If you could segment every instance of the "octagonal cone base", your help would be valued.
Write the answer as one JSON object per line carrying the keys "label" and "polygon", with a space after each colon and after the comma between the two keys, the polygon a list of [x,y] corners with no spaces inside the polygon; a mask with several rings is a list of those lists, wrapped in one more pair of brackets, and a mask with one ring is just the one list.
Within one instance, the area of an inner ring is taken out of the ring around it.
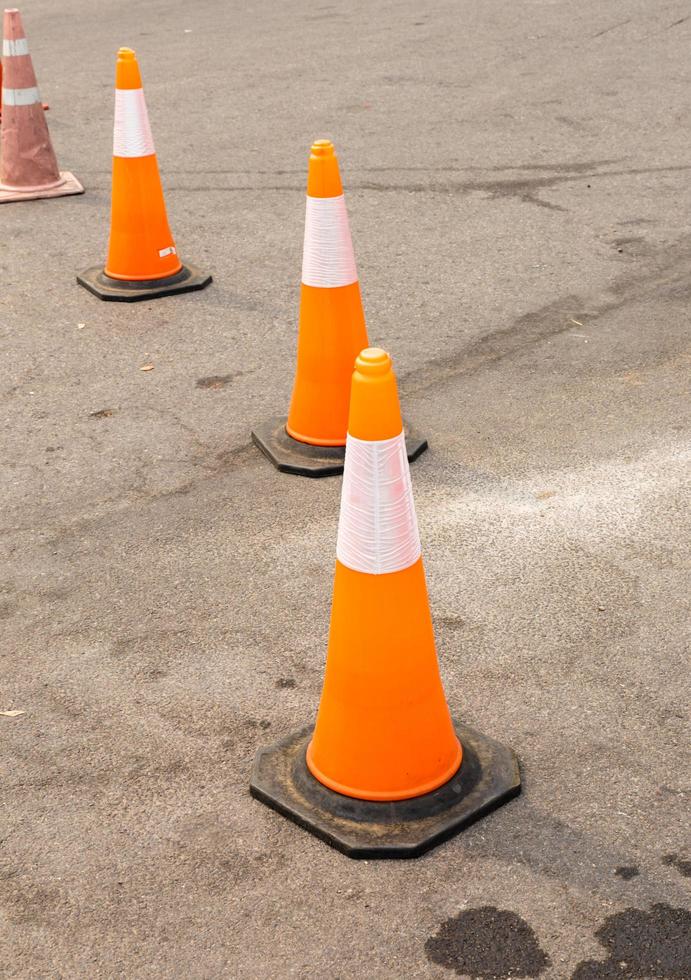
{"label": "octagonal cone base", "polygon": [[182,269],[174,275],[163,279],[135,281],[116,280],[106,275],[101,267],[94,267],[77,276],[78,283],[104,301],[129,302],[142,301],[185,292],[201,290],[211,283],[213,277],[202,273],[193,265],[184,265]]}
{"label": "octagonal cone base", "polygon": [[[330,447],[316,446],[301,442],[289,436],[285,428],[287,420],[285,417],[275,417],[251,431],[252,441],[268,458],[279,471],[299,475],[315,478],[342,474],[344,468],[345,446]],[[427,439],[416,432],[414,428],[404,421],[404,429],[408,459],[411,462],[418,458],[428,446]]]}
{"label": "octagonal cone base", "polygon": [[463,748],[463,759],[460,769],[452,779],[434,792],[405,801],[385,802],[362,801],[333,792],[315,779],[307,769],[305,755],[313,728],[305,729],[257,753],[250,785],[252,795],[348,856],[355,858],[415,858],[450,837],[518,794],[521,786],[518,762],[512,750],[463,724],[454,723]]}

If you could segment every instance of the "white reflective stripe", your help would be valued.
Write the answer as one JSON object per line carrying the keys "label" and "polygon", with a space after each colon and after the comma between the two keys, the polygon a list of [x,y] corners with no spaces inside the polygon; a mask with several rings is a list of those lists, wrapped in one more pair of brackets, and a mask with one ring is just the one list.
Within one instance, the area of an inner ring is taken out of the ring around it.
{"label": "white reflective stripe", "polygon": [[122,90],[116,88],[115,95],[115,106],[113,155],[119,157],[140,157],[152,155],[155,151],[153,139],[150,127],[143,89]]}
{"label": "white reflective stripe", "polygon": [[172,254],[176,254],[176,250],[175,246],[170,246],[163,249],[160,249],[158,253],[160,258],[163,258],[167,256]]}
{"label": "white reflective stripe", "polygon": [[4,105],[11,106],[27,106],[42,102],[38,88],[34,87],[18,89],[2,88],[2,101]]}
{"label": "white reflective stripe", "polygon": [[414,564],[420,558],[421,550],[404,435],[379,441],[362,441],[348,434],[347,439],[337,543],[337,558],[344,565],[354,570],[371,574],[384,574],[400,571]]}
{"label": "white reflective stripe", "polygon": [[14,40],[3,39],[3,50],[2,52],[4,57],[12,56],[27,55],[29,52],[27,37]]}
{"label": "white reflective stripe", "polygon": [[321,287],[338,287],[351,284],[358,279],[344,195],[338,197],[320,198],[307,197],[303,255],[302,282],[307,285]]}

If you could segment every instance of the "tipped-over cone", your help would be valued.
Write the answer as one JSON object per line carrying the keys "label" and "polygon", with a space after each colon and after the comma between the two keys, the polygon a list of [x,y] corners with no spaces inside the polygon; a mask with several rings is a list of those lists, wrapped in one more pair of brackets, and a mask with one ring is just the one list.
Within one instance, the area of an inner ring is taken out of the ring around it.
{"label": "tipped-over cone", "polygon": [[357,358],[352,384],[329,643],[323,689],[314,732],[303,731],[258,754],[250,787],[254,795],[352,856],[415,856],[518,792],[521,782],[513,752],[470,729],[451,721],[439,673],[395,379],[389,355],[379,349],[366,349]]}
{"label": "tipped-over cone", "polygon": [[17,8],[4,11],[3,26],[2,117],[0,123],[0,203],[79,194],[83,192],[83,187],[70,172],[60,172],[50,138],[21,16]]}
{"label": "tipped-over cone", "polygon": [[134,50],[122,47],[117,54],[116,72],[111,221],[108,257],[104,268],[91,269],[77,277],[80,283],[104,300],[135,301],[204,288],[212,279],[181,263],[168,222],[164,198],[138,63]]}

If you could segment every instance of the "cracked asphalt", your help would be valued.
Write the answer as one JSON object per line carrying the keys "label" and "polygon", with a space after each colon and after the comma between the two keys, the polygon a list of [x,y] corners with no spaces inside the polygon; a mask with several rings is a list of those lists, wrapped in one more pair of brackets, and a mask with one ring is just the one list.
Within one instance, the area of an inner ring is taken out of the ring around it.
{"label": "cracked asphalt", "polygon": [[[2,470],[0,606],[0,709],[25,712],[0,718],[0,976],[10,978],[236,978],[656,977],[689,977],[685,749],[688,740],[689,398],[691,16],[684,0],[495,0],[381,0],[340,4],[149,1],[27,0],[22,12],[58,158],[87,187],[84,197],[2,206],[0,211]],[[392,352],[406,413],[431,444],[411,469],[443,677],[451,709],[469,724],[513,746],[522,763],[523,795],[414,862],[352,862],[250,798],[247,786],[255,751],[314,718],[324,665],[340,482],[282,476],[249,444],[252,425],[286,410],[292,382],[308,147],[319,136],[333,139],[338,149],[371,341]],[[106,256],[114,55],[123,44],[138,52],[172,227],[180,253],[215,277],[206,292],[127,306],[101,303],[76,285],[75,275]]]}

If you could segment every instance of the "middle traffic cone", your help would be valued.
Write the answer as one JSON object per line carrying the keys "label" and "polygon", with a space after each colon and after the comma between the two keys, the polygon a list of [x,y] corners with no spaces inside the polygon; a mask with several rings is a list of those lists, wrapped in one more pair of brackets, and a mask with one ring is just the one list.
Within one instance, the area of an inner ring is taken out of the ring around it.
{"label": "middle traffic cone", "polygon": [[521,787],[517,763],[512,751],[460,723],[452,723],[440,678],[395,378],[388,354],[377,348],[363,350],[357,359],[352,384],[329,642],[323,690],[314,731],[305,730],[258,754],[251,783],[252,794],[351,856],[409,857],[417,855],[517,793]]}
{"label": "middle traffic cone", "polygon": [[[323,139],[313,143],[309,157],[296,373],[288,417],[273,419],[252,431],[252,439],[281,471],[309,476],[324,476],[342,472],[346,441],[352,367],[357,354],[369,345],[345,200],[335,148],[331,141]],[[406,427],[406,440],[409,459],[414,459],[428,446],[426,441]]]}
{"label": "middle traffic cone", "polygon": [[345,446],[348,420],[349,393],[353,362],[358,353],[369,344],[344,194],[334,144],[327,140],[318,140],[311,147],[308,172],[297,360],[296,372],[286,431],[296,441],[315,446]]}
{"label": "middle traffic cone", "polygon": [[116,74],[111,223],[109,249],[105,268],[93,267],[77,277],[79,283],[103,300],[130,302],[201,289],[211,283],[211,276],[203,274],[194,267],[181,262],[168,222],[163,193],[138,63],[134,50],[122,47],[117,54]]}

